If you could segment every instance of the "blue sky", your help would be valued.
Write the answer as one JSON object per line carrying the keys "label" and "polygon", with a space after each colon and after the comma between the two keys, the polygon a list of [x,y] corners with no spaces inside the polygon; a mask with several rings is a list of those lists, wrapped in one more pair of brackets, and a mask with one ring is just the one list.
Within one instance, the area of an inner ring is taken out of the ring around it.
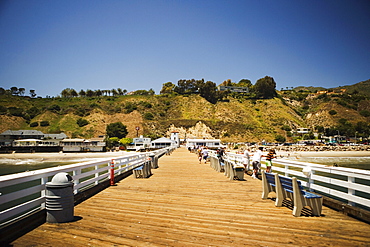
{"label": "blue sky", "polygon": [[129,91],[153,88],[158,95],[163,83],[170,82],[176,84],[179,79],[205,79],[219,84],[228,79],[237,82],[241,79],[249,79],[254,83],[266,75],[274,77],[278,88],[302,86],[322,86],[327,88],[354,84],[370,78],[370,1],[366,0],[257,0],[229,1],[215,0],[203,1],[137,0],[133,1],[117,0],[65,0],[61,1],[43,0],[0,0],[0,87],[7,89],[13,86],[26,88],[26,94],[33,88],[39,96],[58,96],[64,88],[101,90],[122,88]]}

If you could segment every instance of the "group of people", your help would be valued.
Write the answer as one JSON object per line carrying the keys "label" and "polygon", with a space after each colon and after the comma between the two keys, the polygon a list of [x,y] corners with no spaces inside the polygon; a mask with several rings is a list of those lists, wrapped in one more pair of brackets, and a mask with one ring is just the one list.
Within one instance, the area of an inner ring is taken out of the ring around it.
{"label": "group of people", "polygon": [[[272,163],[272,159],[276,158],[276,153],[274,149],[270,149],[266,156],[263,152],[264,147],[259,147],[254,153],[250,153],[250,149],[246,148],[243,153],[243,161],[245,169],[246,173],[247,172],[251,157],[252,155],[252,161],[253,171],[252,178],[258,179],[257,178],[257,176],[261,166],[261,159],[264,157],[266,158],[266,172],[270,173],[271,171]],[[209,150],[207,146],[198,146],[197,149],[199,163],[200,165],[202,161],[202,159],[206,165],[209,155]],[[223,162],[223,157],[225,153],[225,148],[220,147],[222,148],[217,149],[217,156],[220,162]]]}
{"label": "group of people", "polygon": [[200,165],[203,159],[205,164],[206,163],[209,155],[209,151],[207,146],[199,146],[197,149],[199,163]]}
{"label": "group of people", "polygon": [[[276,153],[274,149],[270,149],[267,155],[263,155],[263,147],[259,147],[256,152],[255,152],[251,155],[253,156],[252,161],[253,171],[252,178],[257,179],[258,172],[261,166],[261,161],[262,157],[266,157],[266,172],[270,173],[271,171],[272,163],[272,159],[276,158]],[[247,165],[248,166],[250,162],[250,158],[251,154],[249,149],[245,149],[243,153],[245,170],[246,172],[248,169]]]}

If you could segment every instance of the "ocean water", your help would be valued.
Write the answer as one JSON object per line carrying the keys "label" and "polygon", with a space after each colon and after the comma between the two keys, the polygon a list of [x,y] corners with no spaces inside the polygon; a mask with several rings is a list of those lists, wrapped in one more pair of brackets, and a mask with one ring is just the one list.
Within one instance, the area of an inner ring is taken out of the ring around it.
{"label": "ocean water", "polygon": [[27,171],[37,170],[47,168],[54,167],[82,162],[86,161],[91,159],[81,159],[71,160],[67,162],[47,162],[42,160],[44,159],[0,159],[0,176],[5,175],[19,173]]}
{"label": "ocean water", "polygon": [[296,160],[302,162],[307,162],[325,165],[330,166],[336,165],[340,167],[355,168],[357,169],[370,170],[370,157],[301,157],[298,159],[295,157],[291,157],[288,159],[292,160]]}

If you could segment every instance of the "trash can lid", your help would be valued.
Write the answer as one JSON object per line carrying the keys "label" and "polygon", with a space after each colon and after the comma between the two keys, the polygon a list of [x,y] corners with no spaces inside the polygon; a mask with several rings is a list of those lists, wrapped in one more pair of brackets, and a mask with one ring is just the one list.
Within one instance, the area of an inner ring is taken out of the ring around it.
{"label": "trash can lid", "polygon": [[73,178],[69,174],[65,172],[62,172],[57,174],[52,178],[51,183],[54,184],[69,184],[73,182]]}

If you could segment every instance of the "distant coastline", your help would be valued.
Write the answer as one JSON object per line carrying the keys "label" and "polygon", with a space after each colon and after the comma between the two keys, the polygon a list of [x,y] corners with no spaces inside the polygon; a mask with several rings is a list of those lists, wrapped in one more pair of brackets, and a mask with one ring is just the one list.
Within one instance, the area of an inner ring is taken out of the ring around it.
{"label": "distant coastline", "polygon": [[117,151],[119,152],[97,152],[75,153],[61,153],[63,152],[55,153],[20,153],[4,154],[0,154],[0,164],[2,159],[37,159],[43,162],[66,162],[75,160],[88,159],[98,159],[105,158],[109,159],[119,157],[130,155],[136,152]]}

